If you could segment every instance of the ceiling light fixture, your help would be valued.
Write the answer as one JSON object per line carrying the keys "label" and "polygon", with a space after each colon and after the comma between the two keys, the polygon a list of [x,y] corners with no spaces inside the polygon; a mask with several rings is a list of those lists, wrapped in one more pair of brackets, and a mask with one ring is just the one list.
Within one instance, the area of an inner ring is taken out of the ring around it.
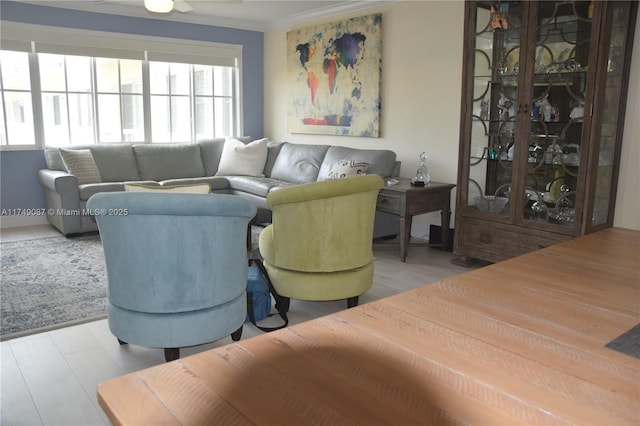
{"label": "ceiling light fixture", "polygon": [[151,12],[158,13],[168,13],[172,11],[173,7],[173,0],[144,0],[144,4],[146,9]]}

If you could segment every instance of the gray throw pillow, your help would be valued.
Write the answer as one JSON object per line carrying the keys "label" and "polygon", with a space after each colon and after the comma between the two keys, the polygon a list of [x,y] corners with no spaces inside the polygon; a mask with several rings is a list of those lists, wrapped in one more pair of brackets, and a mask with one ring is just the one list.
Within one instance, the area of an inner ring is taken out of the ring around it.
{"label": "gray throw pillow", "polygon": [[73,174],[77,179],[79,184],[101,183],[102,180],[90,149],[70,150],[59,148],[60,154],[64,162],[65,166],[67,172]]}

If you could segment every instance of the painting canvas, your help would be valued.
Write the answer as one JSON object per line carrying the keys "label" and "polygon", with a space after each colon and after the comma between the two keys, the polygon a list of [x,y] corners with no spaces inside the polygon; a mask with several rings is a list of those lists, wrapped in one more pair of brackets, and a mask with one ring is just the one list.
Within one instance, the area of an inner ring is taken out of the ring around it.
{"label": "painting canvas", "polygon": [[381,13],[338,22],[295,30],[287,33],[287,57],[289,93],[288,118],[288,132],[295,133],[372,137],[379,137],[380,112],[381,26]]}

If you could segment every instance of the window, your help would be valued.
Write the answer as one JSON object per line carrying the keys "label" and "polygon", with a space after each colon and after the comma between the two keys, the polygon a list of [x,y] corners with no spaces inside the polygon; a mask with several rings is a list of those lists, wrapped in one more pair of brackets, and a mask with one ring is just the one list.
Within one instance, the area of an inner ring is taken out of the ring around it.
{"label": "window", "polygon": [[0,87],[2,99],[0,112],[2,113],[0,118],[2,126],[0,130],[0,145],[36,145],[32,100],[30,71],[28,54],[23,52],[0,51]]}
{"label": "window", "polygon": [[[240,126],[239,81],[240,48],[236,46],[211,47],[211,42],[204,47],[195,42],[186,49],[184,44],[173,45],[166,42],[112,38],[92,40],[87,47],[68,44],[68,34],[64,33],[65,43],[55,44],[49,40],[61,36],[50,30],[30,30],[28,35],[35,35],[36,41],[5,40],[3,27],[2,49],[0,53],[0,147],[18,149],[110,142],[190,142],[198,139],[238,135]],[[108,48],[95,47],[91,44],[109,44]],[[143,45],[150,50],[129,50]],[[92,38],[83,33],[79,38]]]}
{"label": "window", "polygon": [[99,142],[140,142],[145,140],[144,122],[142,61],[106,58],[95,58],[97,94],[96,99],[98,112]]}
{"label": "window", "polygon": [[60,146],[90,142],[94,140],[93,110],[91,99],[91,58],[50,54],[38,54],[37,59],[39,67],[42,113],[42,123],[45,144],[49,146]]}

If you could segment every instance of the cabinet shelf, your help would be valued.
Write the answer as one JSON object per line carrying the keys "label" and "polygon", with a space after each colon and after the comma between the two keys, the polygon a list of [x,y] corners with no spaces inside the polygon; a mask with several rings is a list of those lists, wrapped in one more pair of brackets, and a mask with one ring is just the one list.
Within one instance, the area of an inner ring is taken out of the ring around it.
{"label": "cabinet shelf", "polygon": [[[539,124],[543,123],[547,126],[552,126],[565,127],[570,124],[581,124],[581,121],[572,120],[550,121],[539,120],[535,119],[531,119],[529,123],[535,124]],[[483,119],[476,115],[474,115],[471,120],[474,122],[483,122],[489,124],[500,124],[505,122],[505,120],[495,119]],[[536,135],[532,135],[532,137],[560,137],[561,135],[559,132],[557,133],[550,132],[546,134]],[[515,117],[510,117],[511,120]],[[581,119],[582,117],[577,118]]]}

